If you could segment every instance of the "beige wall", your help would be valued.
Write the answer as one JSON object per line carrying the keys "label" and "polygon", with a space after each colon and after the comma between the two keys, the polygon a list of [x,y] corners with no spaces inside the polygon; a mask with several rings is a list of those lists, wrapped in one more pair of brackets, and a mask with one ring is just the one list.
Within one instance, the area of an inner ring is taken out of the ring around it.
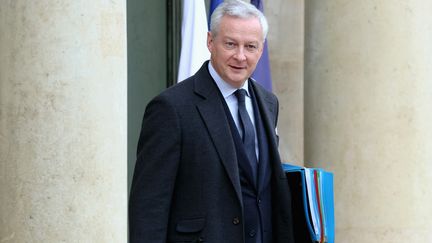
{"label": "beige wall", "polygon": [[432,183],[432,127],[429,123],[432,119],[432,47],[432,18],[430,14],[431,3],[424,1],[315,1],[282,1],[266,1],[265,12],[270,22],[269,44],[271,65],[275,92],[281,102],[279,130],[282,139],[280,149],[283,158],[286,162],[324,168],[333,172],[335,180],[336,242],[431,242],[432,193],[429,188]]}
{"label": "beige wall", "polygon": [[0,14],[0,242],[126,242],[127,228],[126,119],[127,81],[126,70],[126,3],[120,0],[106,1],[41,1],[1,0]]}
{"label": "beige wall", "polygon": [[432,1],[414,1],[370,0],[352,1],[336,0],[332,1],[306,1],[305,102],[305,158],[310,166],[327,168],[335,173],[336,241],[345,243],[358,242],[388,243],[393,242],[432,242],[432,189],[432,85],[432,14]]}
{"label": "beige wall", "polygon": [[275,0],[271,1],[265,1],[264,11],[268,19],[270,27],[268,37],[269,53],[271,66],[273,85],[273,92],[278,96],[280,103],[280,108],[278,130],[280,137],[280,151],[283,161],[289,163],[294,164],[303,165],[304,161],[303,134],[303,54],[304,46],[304,2],[295,0]]}

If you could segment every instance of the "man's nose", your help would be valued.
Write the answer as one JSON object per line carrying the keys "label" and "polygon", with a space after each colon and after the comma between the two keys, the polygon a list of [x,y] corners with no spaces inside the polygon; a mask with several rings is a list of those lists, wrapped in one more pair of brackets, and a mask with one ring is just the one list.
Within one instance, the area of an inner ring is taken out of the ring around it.
{"label": "man's nose", "polygon": [[236,52],[234,56],[234,58],[238,60],[238,61],[242,61],[246,60],[245,50],[244,47],[240,46],[236,49]]}

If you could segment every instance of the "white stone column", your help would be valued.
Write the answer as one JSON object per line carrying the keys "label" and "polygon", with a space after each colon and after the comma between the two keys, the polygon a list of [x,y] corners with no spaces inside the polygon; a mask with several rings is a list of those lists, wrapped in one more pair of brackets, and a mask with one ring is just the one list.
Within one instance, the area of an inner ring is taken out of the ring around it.
{"label": "white stone column", "polygon": [[305,134],[305,158],[309,166],[324,168],[335,172],[336,242],[348,243],[353,242],[432,242],[432,109],[432,1],[414,1],[371,0],[351,1],[336,0],[332,1],[306,1]]}
{"label": "white stone column", "polygon": [[126,122],[127,118],[126,9],[126,1],[117,0],[107,1],[89,1],[85,0],[65,1],[47,1],[3,0],[0,7],[0,203],[0,242],[127,242],[127,187]]}

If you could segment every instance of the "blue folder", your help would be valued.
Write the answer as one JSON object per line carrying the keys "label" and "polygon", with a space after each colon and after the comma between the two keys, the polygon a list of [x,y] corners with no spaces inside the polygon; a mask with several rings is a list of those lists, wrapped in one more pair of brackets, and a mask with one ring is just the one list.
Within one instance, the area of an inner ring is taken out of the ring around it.
{"label": "blue folder", "polygon": [[287,176],[291,191],[292,196],[292,200],[294,231],[296,243],[334,243],[335,233],[334,206],[333,183],[333,173],[325,171],[322,169],[312,168],[308,168],[287,164],[283,164],[283,168]]}

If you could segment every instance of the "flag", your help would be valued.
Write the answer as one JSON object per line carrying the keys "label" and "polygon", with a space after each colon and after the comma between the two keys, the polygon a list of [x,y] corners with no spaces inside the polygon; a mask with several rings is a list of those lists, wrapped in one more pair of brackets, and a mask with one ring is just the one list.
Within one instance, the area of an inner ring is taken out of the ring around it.
{"label": "flag", "polygon": [[213,12],[217,7],[219,4],[223,2],[223,0],[211,0],[210,4],[209,15],[208,28],[210,31],[210,25],[211,21],[210,19],[212,18],[210,18]]}
{"label": "flag", "polygon": [[207,20],[204,0],[183,0],[183,7],[182,30],[182,40],[178,76],[177,80],[179,82],[193,75],[200,68],[204,61],[208,60],[210,56],[206,43],[207,39]]}
{"label": "flag", "polygon": [[[252,79],[253,78],[270,92],[272,89],[271,73],[269,60],[268,49],[267,41],[265,41],[263,49],[263,53],[257,65],[255,70],[252,75]],[[251,4],[252,4],[258,9],[262,12],[263,12],[263,2],[260,0],[251,0]]]}

